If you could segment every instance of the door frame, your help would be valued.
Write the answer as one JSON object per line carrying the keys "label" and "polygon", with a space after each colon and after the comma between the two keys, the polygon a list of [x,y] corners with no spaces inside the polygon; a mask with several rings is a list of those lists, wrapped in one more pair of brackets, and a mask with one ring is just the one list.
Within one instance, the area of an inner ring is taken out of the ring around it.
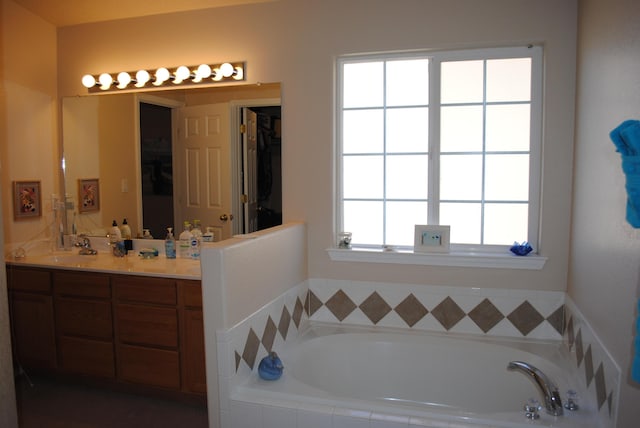
{"label": "door frame", "polygon": [[233,234],[242,234],[244,227],[244,211],[241,198],[243,192],[242,181],[243,166],[242,163],[242,135],[240,128],[242,121],[242,108],[258,107],[281,106],[281,98],[265,98],[263,99],[235,100],[230,101],[231,139],[230,145],[231,153],[232,198],[232,212],[234,216],[233,229]]}

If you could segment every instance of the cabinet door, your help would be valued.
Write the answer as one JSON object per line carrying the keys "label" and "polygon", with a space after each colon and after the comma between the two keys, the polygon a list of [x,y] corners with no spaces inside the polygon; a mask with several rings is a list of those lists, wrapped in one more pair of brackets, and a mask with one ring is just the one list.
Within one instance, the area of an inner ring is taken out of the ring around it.
{"label": "cabinet door", "polygon": [[203,315],[202,310],[186,309],[183,312],[183,318],[184,328],[182,336],[183,370],[183,387],[186,391],[200,393],[206,393],[206,373],[205,350]]}
{"label": "cabinet door", "polygon": [[53,300],[51,296],[31,293],[12,292],[10,299],[11,320],[14,344],[14,350],[17,362],[27,367],[36,368],[57,368],[53,305]]}
{"label": "cabinet door", "polygon": [[106,301],[86,300],[60,297],[56,299],[56,321],[57,329],[60,335],[79,336],[90,338],[101,339],[109,341],[113,341],[111,301]]}
{"label": "cabinet door", "polygon": [[58,341],[59,363],[60,368],[64,371],[113,378],[115,375],[115,363],[113,342],[110,342],[73,337],[61,336]]}
{"label": "cabinet door", "polygon": [[139,305],[121,304],[116,304],[116,311],[118,338],[120,343],[124,343],[144,345],[177,348],[178,344],[178,333],[177,312],[175,308],[165,308]]}
{"label": "cabinet door", "polygon": [[166,350],[126,345],[118,345],[118,377],[123,380],[138,383],[176,389],[180,389],[180,375],[179,356],[177,351]]}

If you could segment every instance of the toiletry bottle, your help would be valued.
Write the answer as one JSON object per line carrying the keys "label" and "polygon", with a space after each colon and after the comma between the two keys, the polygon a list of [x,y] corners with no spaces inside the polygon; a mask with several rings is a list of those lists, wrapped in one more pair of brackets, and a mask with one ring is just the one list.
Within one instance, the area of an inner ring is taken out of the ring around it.
{"label": "toiletry bottle", "polygon": [[168,227],[167,230],[168,231],[167,235],[165,239],[165,252],[166,258],[171,259],[175,259],[176,257],[176,248],[175,246],[176,244],[174,236],[172,232],[172,227]]}
{"label": "toiletry bottle", "polygon": [[203,235],[201,229],[200,224],[200,220],[194,219],[193,223],[193,227],[191,231],[192,235],[190,243],[190,254],[191,258],[196,259],[200,258],[200,250],[202,238]]}
{"label": "toiletry bottle", "polygon": [[117,224],[116,220],[113,220],[111,230],[110,228],[109,237],[110,243],[113,243],[118,242],[122,240],[122,235],[120,230]]}
{"label": "toiletry bottle", "polygon": [[126,218],[124,218],[122,223],[121,230],[121,234],[123,239],[128,240],[132,238],[131,230]]}
{"label": "toiletry bottle", "polygon": [[149,229],[143,229],[143,232],[142,239],[154,239],[152,235],[151,234]]}
{"label": "toiletry bottle", "polygon": [[205,233],[203,233],[203,239],[202,237],[203,242],[212,242],[214,241],[214,237],[213,228],[208,226]]}
{"label": "toiletry bottle", "polygon": [[191,224],[187,221],[184,221],[184,229],[179,236],[178,249],[178,257],[183,258],[190,258],[191,241],[192,235],[190,228]]}

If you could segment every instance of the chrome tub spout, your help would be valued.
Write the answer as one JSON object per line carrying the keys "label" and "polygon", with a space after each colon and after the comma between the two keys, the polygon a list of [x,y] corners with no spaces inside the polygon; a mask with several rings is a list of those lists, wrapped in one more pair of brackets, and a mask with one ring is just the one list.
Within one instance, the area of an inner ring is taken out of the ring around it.
{"label": "chrome tub spout", "polygon": [[563,408],[559,392],[557,386],[549,379],[547,375],[532,365],[521,361],[513,361],[508,364],[507,368],[510,370],[514,370],[523,373],[532,381],[539,391],[547,413],[555,416],[559,416],[563,415]]}

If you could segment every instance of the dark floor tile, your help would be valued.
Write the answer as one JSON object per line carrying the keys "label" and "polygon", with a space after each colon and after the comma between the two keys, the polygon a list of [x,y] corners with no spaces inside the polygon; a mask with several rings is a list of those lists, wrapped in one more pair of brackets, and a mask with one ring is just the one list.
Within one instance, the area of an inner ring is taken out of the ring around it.
{"label": "dark floor tile", "polygon": [[169,400],[119,392],[101,388],[67,383],[47,378],[31,377],[33,386],[29,385],[24,377],[16,379],[16,391],[20,428],[106,428],[117,427],[121,428],[136,427],[172,428],[176,427],[203,428],[209,426],[206,406],[192,405]]}

